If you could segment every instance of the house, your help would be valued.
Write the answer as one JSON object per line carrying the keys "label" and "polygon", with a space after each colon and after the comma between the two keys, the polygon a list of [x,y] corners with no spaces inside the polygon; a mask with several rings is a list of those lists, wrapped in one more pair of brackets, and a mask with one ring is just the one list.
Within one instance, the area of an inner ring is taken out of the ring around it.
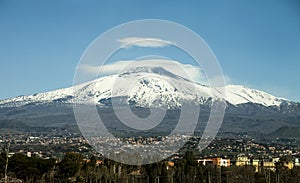
{"label": "house", "polygon": [[276,170],[275,165],[275,161],[264,161],[262,165],[263,165],[263,168],[268,169],[274,171]]}
{"label": "house", "polygon": [[230,159],[216,158],[212,158],[213,164],[218,166],[225,167],[229,167],[230,165]]}
{"label": "house", "polygon": [[252,166],[256,167],[255,168],[255,172],[259,172],[260,171],[259,167],[260,169],[261,161],[258,159],[251,159],[250,161]]}
{"label": "house", "polygon": [[208,158],[206,159],[201,159],[197,160],[198,164],[201,164],[205,166],[209,164],[210,164],[222,167],[229,167],[230,165],[230,159],[216,158]]}
{"label": "house", "polygon": [[213,164],[213,160],[211,159],[200,159],[196,161],[199,163],[197,164],[201,164],[205,166],[211,164]]}
{"label": "house", "polygon": [[300,166],[300,163],[299,158],[295,158],[295,166],[298,167]]}
{"label": "house", "polygon": [[294,167],[294,163],[289,161],[290,162],[285,162],[284,165],[286,167],[289,169],[293,169]]}
{"label": "house", "polygon": [[251,165],[250,160],[245,154],[242,154],[238,155],[236,163],[236,166],[240,166]]}

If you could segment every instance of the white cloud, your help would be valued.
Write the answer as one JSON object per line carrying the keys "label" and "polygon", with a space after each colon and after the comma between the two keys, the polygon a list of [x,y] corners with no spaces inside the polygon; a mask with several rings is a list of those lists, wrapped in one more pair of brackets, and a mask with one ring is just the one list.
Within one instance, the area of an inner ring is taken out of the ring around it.
{"label": "white cloud", "polygon": [[205,84],[207,83],[206,78],[206,77],[203,71],[199,66],[195,66],[190,64],[184,64],[179,62],[179,61],[164,59],[148,59],[146,60],[129,60],[119,61],[109,64],[102,66],[81,65],[79,69],[90,74],[98,75],[100,72],[100,75],[108,75],[120,73],[135,67],[161,67],[175,74],[193,81]]}
{"label": "white cloud", "polygon": [[121,44],[121,47],[126,48],[133,46],[144,47],[154,47],[152,48],[159,47],[164,47],[172,45],[176,45],[175,43],[165,40],[157,38],[151,38],[133,37],[128,37],[118,40]]}

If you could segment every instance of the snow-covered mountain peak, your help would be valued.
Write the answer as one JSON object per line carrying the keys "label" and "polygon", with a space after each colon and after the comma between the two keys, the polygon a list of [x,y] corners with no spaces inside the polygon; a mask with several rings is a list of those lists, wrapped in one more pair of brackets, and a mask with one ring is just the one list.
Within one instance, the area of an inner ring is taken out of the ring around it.
{"label": "snow-covered mountain peak", "polygon": [[169,77],[178,79],[183,80],[189,80],[185,78],[184,78],[173,73],[165,69],[166,68],[156,66],[152,67],[148,67],[136,66],[138,67],[133,67],[128,70],[129,71],[124,71],[123,73],[119,74],[120,77],[129,76],[131,75],[132,76],[136,74],[146,73],[150,73],[157,74],[163,76],[167,76]]}
{"label": "snow-covered mountain peak", "polygon": [[[101,105],[105,105],[113,98],[118,97],[128,100],[124,102],[133,103],[142,106],[157,106],[166,105],[170,107],[179,107],[182,102],[189,102],[197,104],[203,104],[212,100],[219,100],[218,96],[213,88],[203,85],[194,82],[177,75],[161,67],[134,67],[120,74],[106,76],[84,83],[71,87],[53,91],[26,96],[22,96],[0,101],[0,107],[15,107],[33,103],[51,103],[55,102],[71,104],[76,103],[88,103],[92,102]],[[265,92],[238,85],[227,85],[225,88],[225,100],[229,103],[236,105],[247,103],[251,103],[260,104],[266,106],[279,106],[283,103],[287,103],[291,102],[282,98],[275,97]]]}

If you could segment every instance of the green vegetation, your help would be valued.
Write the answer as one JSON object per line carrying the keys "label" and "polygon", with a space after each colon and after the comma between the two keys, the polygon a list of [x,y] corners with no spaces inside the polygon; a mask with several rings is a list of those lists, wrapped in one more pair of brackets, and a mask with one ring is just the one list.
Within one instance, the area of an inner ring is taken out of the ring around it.
{"label": "green vegetation", "polygon": [[296,126],[284,126],[278,129],[274,132],[271,135],[275,137],[279,137],[292,138],[300,138],[300,127]]}
{"label": "green vegetation", "polygon": [[[55,166],[55,161],[56,160],[52,159],[30,158],[22,154],[16,154],[9,158],[8,168],[9,176],[14,177],[16,177],[25,181],[26,182],[36,182],[39,180],[46,178],[47,174],[51,172]],[[6,156],[5,152],[0,155],[0,173],[1,177],[4,177],[4,171]]]}
{"label": "green vegetation", "polygon": [[[241,183],[247,182],[252,183],[266,183],[270,182],[279,183],[297,183],[300,179],[300,168],[298,167],[291,169],[286,168],[283,164],[285,160],[283,159],[276,164],[276,170],[272,171],[268,169],[262,169],[259,173],[255,172],[255,168],[251,166],[243,166],[219,167],[211,164],[204,166],[196,162],[192,152],[187,152],[182,158],[171,163],[167,161],[158,162],[153,164],[138,166],[121,164],[107,159],[100,159],[93,157],[86,161],[81,154],[75,153],[67,153],[61,161],[57,162],[53,159],[30,158],[20,154],[16,154],[9,158],[9,177],[15,177],[22,180],[26,183],[45,182],[65,183],[72,182],[76,183],[121,182],[148,182],[153,183],[157,182],[166,183],[180,182],[185,183]],[[6,155],[2,153],[0,156],[0,176],[3,178]]]}

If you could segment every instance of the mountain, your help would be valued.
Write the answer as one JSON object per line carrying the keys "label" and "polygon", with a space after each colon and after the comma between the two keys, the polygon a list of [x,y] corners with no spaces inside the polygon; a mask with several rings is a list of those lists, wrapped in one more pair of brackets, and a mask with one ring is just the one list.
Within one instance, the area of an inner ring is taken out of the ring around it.
{"label": "mountain", "polygon": [[[119,74],[106,76],[71,87],[48,92],[35,94],[26,96],[21,96],[0,101],[0,123],[2,127],[0,130],[6,131],[6,129],[18,131],[26,130],[27,132],[32,130],[45,131],[55,128],[59,128],[63,132],[67,129],[77,130],[76,123],[73,112],[73,104],[87,105],[92,104],[97,104],[99,110],[102,114],[101,118],[107,119],[107,128],[119,131],[132,130],[123,125],[115,115],[111,107],[112,101],[115,98],[121,105],[129,103],[133,112],[139,116],[147,116],[149,112],[148,108],[159,108],[166,105],[168,108],[164,123],[155,129],[157,131],[167,131],[173,129],[175,126],[180,114],[180,108],[182,103],[190,103],[200,105],[200,116],[197,131],[201,131],[205,127],[210,111],[210,106],[213,101],[220,100],[218,90],[189,80],[168,71],[160,67],[138,67]],[[276,97],[265,92],[238,85],[225,85],[226,95],[224,99],[226,103],[226,111],[220,132],[221,135],[235,134],[239,135],[244,133],[258,137],[262,134],[271,134],[283,127],[300,127],[300,104],[286,99]]]}
{"label": "mountain", "polygon": [[[36,104],[57,102],[61,103],[70,104],[96,103],[99,105],[107,105],[111,98],[118,97],[125,97],[127,101],[125,102],[141,106],[152,107],[167,106],[170,108],[179,108],[182,102],[186,102],[200,104],[204,104],[209,101],[218,99],[218,91],[208,86],[202,85],[184,78],[176,75],[160,67],[139,67],[120,74],[102,77],[95,80],[71,87],[53,91],[26,96],[22,96],[0,101],[0,107],[19,107],[25,105],[34,103]],[[293,103],[286,99],[275,97],[262,91],[252,89],[238,85],[227,85],[225,88],[226,93],[225,100],[230,104],[236,106],[242,104],[249,103],[260,104],[264,106],[275,106],[279,107],[283,104],[288,104]],[[129,91],[125,90],[127,86],[132,86]],[[113,85],[114,82],[118,83],[117,85]]]}
{"label": "mountain", "polygon": [[278,138],[283,138],[281,137],[285,138],[289,137],[296,138],[294,137],[300,138],[300,127],[298,126],[284,126],[271,133],[271,135]]}

